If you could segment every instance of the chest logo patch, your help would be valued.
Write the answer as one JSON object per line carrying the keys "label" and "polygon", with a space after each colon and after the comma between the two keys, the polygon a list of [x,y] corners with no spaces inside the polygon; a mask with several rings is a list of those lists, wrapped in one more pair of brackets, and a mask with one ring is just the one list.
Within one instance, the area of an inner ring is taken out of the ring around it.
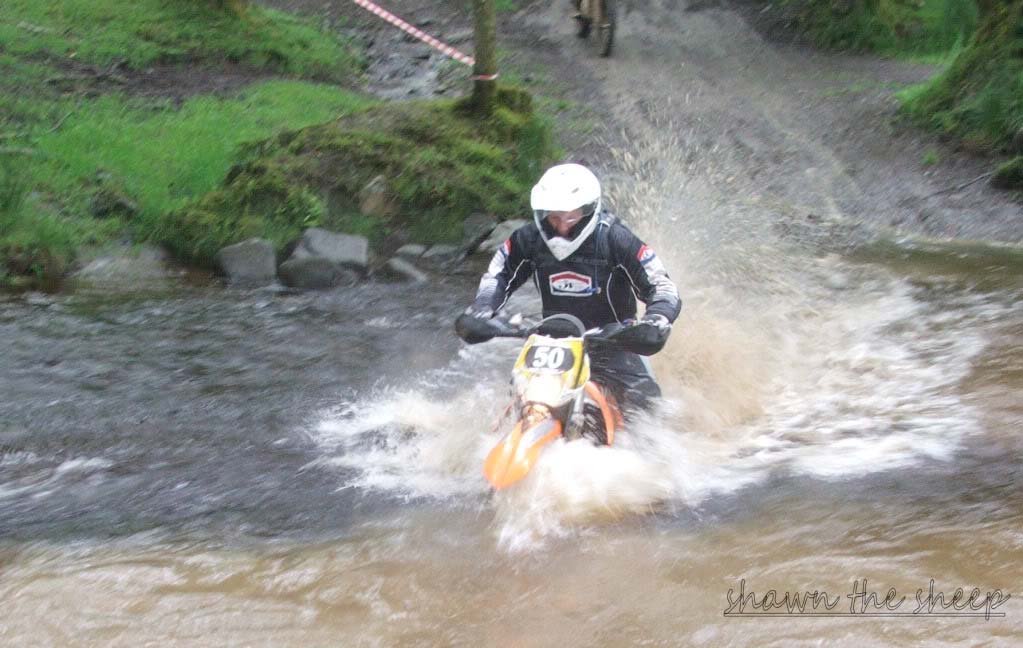
{"label": "chest logo patch", "polygon": [[565,271],[550,275],[549,280],[549,285],[551,294],[557,296],[584,297],[594,294],[593,281],[592,277],[574,272],[570,271]]}

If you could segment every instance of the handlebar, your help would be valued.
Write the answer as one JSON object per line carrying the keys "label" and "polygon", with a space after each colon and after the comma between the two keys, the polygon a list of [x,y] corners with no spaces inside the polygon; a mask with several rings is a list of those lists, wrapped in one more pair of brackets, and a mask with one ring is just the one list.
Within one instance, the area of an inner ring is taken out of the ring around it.
{"label": "handlebar", "polygon": [[581,337],[588,341],[612,342],[614,337],[631,326],[615,322],[604,326],[587,330],[583,322],[576,317],[568,314],[556,314],[526,325],[515,318],[502,317],[480,318],[464,313],[456,321],[456,332],[466,341],[472,344],[495,338],[525,338],[534,333],[539,333],[553,337]]}
{"label": "handlebar", "polygon": [[483,318],[464,313],[455,322],[456,333],[469,344],[485,342],[494,338],[525,338],[534,333],[538,333],[552,337],[582,337],[589,344],[608,346],[645,356],[649,356],[661,350],[667,341],[667,332],[649,324],[631,321],[624,323],[615,322],[588,330],[578,318],[567,314],[558,314],[544,318],[532,324],[523,324],[520,319],[503,317]]}

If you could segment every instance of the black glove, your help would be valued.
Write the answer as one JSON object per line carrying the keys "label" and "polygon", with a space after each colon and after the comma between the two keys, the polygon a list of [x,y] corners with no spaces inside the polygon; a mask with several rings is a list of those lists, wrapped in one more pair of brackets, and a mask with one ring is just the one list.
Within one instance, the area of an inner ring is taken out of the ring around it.
{"label": "black glove", "polygon": [[488,341],[494,337],[493,329],[489,324],[488,320],[493,317],[494,313],[493,309],[479,307],[475,305],[471,305],[455,320],[455,330],[458,336],[470,345]]}
{"label": "black glove", "polygon": [[671,330],[671,324],[665,316],[656,314],[652,315],[646,315],[638,322],[623,329],[612,338],[619,347],[631,352],[646,356],[652,355],[660,351],[665,345]]}

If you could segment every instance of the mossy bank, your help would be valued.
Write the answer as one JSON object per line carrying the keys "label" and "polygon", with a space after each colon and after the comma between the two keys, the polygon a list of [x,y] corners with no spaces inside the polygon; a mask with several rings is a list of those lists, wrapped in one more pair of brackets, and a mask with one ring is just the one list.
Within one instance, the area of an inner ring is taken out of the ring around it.
{"label": "mossy bank", "polygon": [[779,3],[772,3],[768,6],[780,14],[797,33],[819,47],[847,51],[873,52],[891,56],[912,56],[916,57],[941,56],[966,42],[974,31],[977,21],[977,8],[973,0],[784,0]]}
{"label": "mossy bank", "polygon": [[967,45],[943,72],[928,82],[905,93],[903,98],[906,111],[919,122],[948,134],[962,141],[973,150],[1023,154],[1023,0],[1010,0],[1005,2],[985,2],[979,26]]}
{"label": "mossy bank", "polygon": [[[920,60],[939,65],[941,70],[929,80],[898,93],[904,114],[919,126],[936,131],[970,152],[1002,157],[1023,155],[1023,0],[785,0],[779,3],[761,3],[776,14],[773,22],[821,47],[846,51],[872,52],[887,56]],[[1020,158],[1014,159],[990,172],[998,188],[1023,189],[1016,180]]]}
{"label": "mossy bank", "polygon": [[[549,153],[549,132],[526,93],[507,88],[501,91],[500,107],[489,117],[477,118],[453,101],[385,104],[359,93],[365,58],[349,40],[315,22],[248,3],[139,0],[70,0],[55,4],[14,0],[0,5],[0,285],[53,285],[99,250],[146,242],[166,245],[183,262],[210,268],[217,247],[258,234],[282,248],[305,227],[317,225],[378,238],[402,230],[425,242],[454,238],[460,217],[477,209],[501,216],[521,208],[527,184]],[[380,175],[393,195],[393,214],[376,217],[360,213],[359,194]]]}
{"label": "mossy bank", "polygon": [[[281,251],[306,228],[316,226],[338,231],[361,234],[376,242],[393,233],[418,242],[455,242],[461,235],[461,221],[472,212],[483,211],[502,219],[528,210],[528,189],[552,151],[549,126],[534,112],[530,95],[518,89],[500,88],[497,108],[490,116],[479,117],[462,101],[429,101],[380,104],[324,124],[288,131],[245,147],[242,160],[229,171],[221,187],[168,215],[156,237],[180,258],[198,266],[211,266],[220,247],[252,236],[268,239]],[[367,192],[377,196],[381,204],[367,210]]]}

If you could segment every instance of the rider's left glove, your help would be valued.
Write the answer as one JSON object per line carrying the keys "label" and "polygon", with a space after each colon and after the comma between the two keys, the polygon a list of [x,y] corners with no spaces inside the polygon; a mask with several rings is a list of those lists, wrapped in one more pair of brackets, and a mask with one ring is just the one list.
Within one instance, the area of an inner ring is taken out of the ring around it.
{"label": "rider's left glove", "polygon": [[472,304],[456,319],[455,326],[456,333],[461,339],[470,344],[475,344],[488,341],[495,336],[488,322],[494,315],[494,309],[483,307]]}

